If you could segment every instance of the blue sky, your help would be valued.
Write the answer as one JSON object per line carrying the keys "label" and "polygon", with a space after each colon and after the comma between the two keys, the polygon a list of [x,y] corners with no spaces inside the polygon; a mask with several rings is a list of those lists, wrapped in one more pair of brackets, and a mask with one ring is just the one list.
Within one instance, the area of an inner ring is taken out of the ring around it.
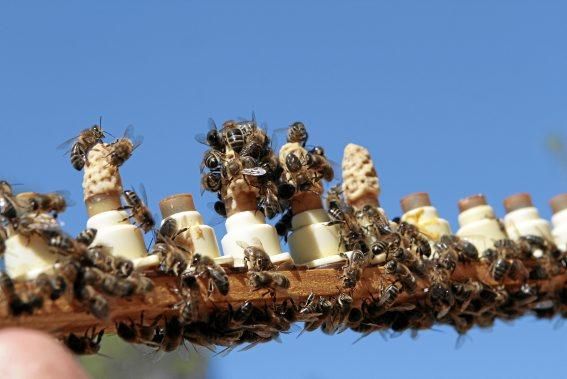
{"label": "blue sky", "polygon": [[[519,191],[530,192],[545,218],[550,216],[547,200],[565,190],[567,180],[559,165],[545,149],[545,139],[551,132],[565,135],[567,82],[567,4],[553,1],[452,1],[250,2],[159,1],[33,2],[3,1],[0,10],[0,176],[40,191],[69,189],[78,204],[61,217],[72,233],[83,228],[87,216],[81,204],[81,176],[54,147],[103,116],[103,126],[116,135],[132,123],[146,140],[122,171],[125,184],[144,183],[155,210],[160,197],[179,192],[193,192],[206,219],[212,215],[205,205],[215,196],[199,196],[198,166],[204,148],[194,141],[194,135],[206,129],[208,116],[220,121],[256,112],[258,119],[266,122],[272,130],[301,119],[309,128],[312,143],[324,145],[332,159],[340,162],[343,146],[352,141],[370,148],[383,184],[382,203],[391,217],[399,215],[399,198],[413,191],[428,191],[441,214],[455,224],[458,198],[483,191],[501,215],[503,197]],[[426,333],[414,342],[407,335],[387,342],[374,335],[352,346],[356,336],[349,333],[333,338],[318,334],[285,336],[283,344],[274,343],[213,360],[211,376],[341,378],[354,371],[370,377],[393,375],[401,377],[533,377],[556,376],[565,353],[565,329],[554,330],[552,324],[525,319],[510,326],[500,324],[490,333],[475,331],[462,349],[454,350],[455,334],[448,330]],[[216,228],[220,239],[224,227]]]}

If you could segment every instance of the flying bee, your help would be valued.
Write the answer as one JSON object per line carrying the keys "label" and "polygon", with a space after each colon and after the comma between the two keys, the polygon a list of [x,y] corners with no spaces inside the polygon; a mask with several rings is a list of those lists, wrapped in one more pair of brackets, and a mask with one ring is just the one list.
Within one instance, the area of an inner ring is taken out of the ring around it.
{"label": "flying bee", "polygon": [[276,272],[270,272],[263,271],[259,272],[249,272],[249,283],[253,290],[267,289],[272,293],[277,289],[288,289],[290,286],[290,282],[288,278],[284,275]]}
{"label": "flying bee", "polygon": [[275,228],[278,235],[283,238],[286,243],[287,241],[287,237],[288,233],[292,230],[292,222],[293,214],[291,208],[289,208],[289,209],[285,211],[281,217],[275,224]]}
{"label": "flying bee", "polygon": [[116,329],[117,335],[125,341],[130,343],[143,344],[157,347],[160,346],[152,341],[156,334],[157,334],[158,324],[161,319],[161,316],[156,318],[151,324],[145,326],[144,319],[144,312],[142,312],[138,324],[131,319],[128,319],[129,323],[121,321],[116,323]]}
{"label": "flying bee", "polygon": [[200,169],[202,173],[205,167],[211,170],[215,170],[219,169],[222,164],[226,159],[225,155],[219,151],[215,149],[209,149],[204,153]]}
{"label": "flying bee", "polygon": [[91,228],[87,228],[80,232],[75,239],[77,242],[87,247],[91,245],[96,237],[97,233],[97,229]]}
{"label": "flying bee", "polygon": [[215,263],[213,259],[207,256],[195,253],[192,258],[189,272],[197,276],[202,276],[208,279],[208,289],[209,295],[213,292],[215,287],[224,297],[228,294],[229,288],[229,283],[227,275],[222,267]]}
{"label": "flying bee", "polygon": [[92,127],[81,131],[79,135],[68,140],[59,145],[57,149],[64,149],[72,144],[70,158],[72,165],[78,171],[82,170],[86,162],[86,157],[88,153],[96,144],[101,143],[105,135],[105,133],[100,125],[93,125]]}
{"label": "flying bee", "polygon": [[109,314],[109,306],[108,301],[91,286],[89,285],[84,285],[80,287],[76,293],[77,299],[82,302],[87,306],[88,311],[96,317],[103,320],[108,318]]}
{"label": "flying bee", "polygon": [[90,331],[86,330],[84,336],[80,337],[73,333],[71,333],[67,336],[61,339],[65,346],[75,354],[80,355],[97,354],[100,349],[100,345],[102,338],[104,334],[104,330],[100,330],[97,334],[94,326],[89,336],[88,332]]}
{"label": "flying bee", "polygon": [[194,138],[201,143],[207,145],[216,150],[220,151],[224,151],[225,145],[224,139],[223,137],[223,133],[218,131],[216,124],[212,118],[208,118],[209,131],[205,134],[199,134]]}
{"label": "flying bee", "polygon": [[205,192],[203,191],[217,192],[221,190],[222,182],[222,178],[221,173],[216,171],[211,171],[213,172],[206,173],[201,176],[201,195]]}
{"label": "flying bee", "polygon": [[271,261],[270,256],[266,252],[261,242],[258,238],[254,237],[251,245],[245,242],[241,241],[236,242],[243,250],[244,258],[244,262],[247,267],[249,271],[267,271],[272,270],[275,268]]}
{"label": "flying bee", "polygon": [[131,217],[135,219],[138,224],[138,227],[146,233],[150,231],[155,225],[155,221],[151,212],[147,205],[147,198],[145,188],[143,185],[140,185],[141,191],[144,200],[141,200],[134,190],[123,190],[123,197],[127,205],[122,207],[121,210],[129,209],[131,212]]}
{"label": "flying bee", "polygon": [[143,137],[135,134],[133,126],[129,125],[125,131],[124,136],[118,139],[114,142],[109,145],[111,151],[109,155],[109,162],[112,166],[119,167],[125,163],[131,156],[135,149],[139,147],[143,141]]}
{"label": "flying bee", "polygon": [[385,273],[396,277],[402,285],[403,289],[409,294],[413,294],[417,288],[416,280],[414,276],[409,269],[405,265],[394,260],[391,260],[386,263],[385,268]]}

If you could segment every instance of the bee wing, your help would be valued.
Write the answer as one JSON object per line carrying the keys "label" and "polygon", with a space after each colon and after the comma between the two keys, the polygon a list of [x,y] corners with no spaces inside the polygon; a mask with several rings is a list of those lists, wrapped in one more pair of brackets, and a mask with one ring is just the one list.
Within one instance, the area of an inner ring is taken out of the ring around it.
{"label": "bee wing", "polygon": [[252,240],[252,245],[261,248],[263,251],[264,249],[263,245],[261,241],[258,237],[253,237]]}
{"label": "bee wing", "polygon": [[147,193],[144,185],[141,183],[139,186],[141,197],[142,195],[142,199],[145,205],[149,204],[148,203]]}
{"label": "bee wing", "polygon": [[196,135],[195,136],[195,140],[200,143],[205,145],[209,145],[207,141],[207,135],[204,133],[200,133]]}
{"label": "bee wing", "polygon": [[243,241],[236,241],[236,244],[243,249],[246,249],[249,245],[249,244]]}
{"label": "bee wing", "polygon": [[76,136],[71,138],[70,138],[59,145],[57,146],[57,150],[69,149],[73,143],[77,140],[78,136]]}
{"label": "bee wing", "polygon": [[254,167],[256,168],[246,168],[242,169],[241,173],[245,175],[256,176],[262,176],[266,174],[267,172],[264,168],[258,167]]}
{"label": "bee wing", "polygon": [[277,154],[283,145],[280,141],[287,141],[287,135],[288,127],[284,127],[282,128],[278,128],[273,131],[271,137],[271,146],[274,151]]}
{"label": "bee wing", "polygon": [[217,127],[215,122],[214,119],[210,118],[208,118],[208,126],[209,130],[217,130]]}

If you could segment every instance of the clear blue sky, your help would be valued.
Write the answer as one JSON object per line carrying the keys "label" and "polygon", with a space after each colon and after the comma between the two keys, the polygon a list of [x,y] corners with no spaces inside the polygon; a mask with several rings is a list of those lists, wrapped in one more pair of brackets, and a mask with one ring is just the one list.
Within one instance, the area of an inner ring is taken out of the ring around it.
{"label": "clear blue sky", "polygon": [[[399,197],[414,191],[428,191],[443,216],[456,223],[456,200],[469,194],[484,191],[501,214],[501,199],[517,191],[530,191],[544,216],[549,217],[548,199],[567,188],[560,167],[545,150],[545,137],[552,132],[564,133],[567,116],[567,4],[553,1],[430,1],[272,2],[136,1],[68,2],[29,2],[3,1],[0,7],[0,175],[40,191],[70,189],[78,204],[62,217],[72,233],[82,228],[87,218],[81,203],[81,176],[54,147],[104,116],[103,126],[117,135],[132,123],[146,140],[122,172],[127,184],[145,183],[153,207],[161,197],[178,192],[193,192],[206,218],[212,215],[204,205],[215,198],[211,194],[199,199],[198,165],[203,149],[192,137],[206,128],[208,116],[218,120],[249,115],[252,110],[274,130],[300,119],[309,127],[313,142],[325,146],[329,155],[339,162],[344,145],[354,141],[370,148],[383,183],[382,203],[391,216],[399,215]],[[475,331],[462,349],[454,350],[456,334],[448,330],[426,333],[414,342],[407,335],[385,343],[377,334],[351,346],[356,337],[351,332],[332,338],[317,333],[285,337],[283,344],[274,343],[213,360],[212,377],[268,377],[343,378],[354,372],[369,377],[536,377],[559,376],[566,349],[565,329],[553,330],[553,324],[527,318],[511,326],[498,324],[491,333]]]}

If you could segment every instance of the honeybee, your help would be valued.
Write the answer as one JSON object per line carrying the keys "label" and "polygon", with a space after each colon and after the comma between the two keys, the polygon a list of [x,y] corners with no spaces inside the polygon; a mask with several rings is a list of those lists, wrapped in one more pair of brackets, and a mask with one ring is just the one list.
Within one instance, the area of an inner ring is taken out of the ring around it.
{"label": "honeybee", "polygon": [[448,271],[441,267],[434,267],[430,275],[430,285],[425,290],[427,294],[426,302],[432,309],[435,313],[435,317],[438,319],[445,317],[455,302],[452,290],[449,283],[450,275]]}
{"label": "honeybee", "polygon": [[[315,320],[305,322],[304,328],[299,335],[300,335],[306,331],[313,331],[317,329],[322,326],[325,321],[329,316],[333,309],[333,303],[328,299],[324,297],[320,296],[316,301],[313,297],[310,304],[309,302],[303,309],[309,309],[309,313],[319,314]],[[308,302],[310,300],[308,297]]]}
{"label": "honeybee", "polygon": [[9,313],[14,316],[19,316],[25,313],[31,313],[28,306],[16,292],[14,284],[12,280],[6,272],[0,271],[0,289],[6,302],[7,302]]}
{"label": "honeybee", "polygon": [[478,261],[479,258],[477,249],[476,249],[475,245],[470,242],[460,238],[454,235],[442,235],[440,241],[440,242],[446,244],[448,248],[456,252],[460,262],[467,263]]}
{"label": "honeybee", "polygon": [[187,268],[188,264],[187,258],[185,254],[179,249],[174,245],[167,243],[163,242],[159,242],[155,244],[149,254],[157,254],[160,259],[160,268],[163,272],[168,273],[172,273],[176,276],[179,276]]}
{"label": "honeybee", "polygon": [[157,243],[163,242],[167,242],[171,241],[174,242],[177,237],[181,234],[190,229],[188,228],[179,228],[178,223],[175,218],[169,217],[162,221],[163,222],[158,231],[156,238]]}
{"label": "honeybee", "polygon": [[197,276],[202,276],[208,279],[208,289],[209,295],[213,292],[215,287],[222,295],[226,296],[229,291],[229,284],[228,277],[222,267],[215,263],[213,259],[207,256],[202,255],[198,253],[195,253],[192,258],[189,272]]}
{"label": "honeybee", "polygon": [[143,141],[143,137],[138,135],[134,135],[134,129],[132,125],[129,125],[126,130],[123,137],[110,144],[109,147],[111,151],[109,155],[109,163],[116,167],[120,167],[124,162],[130,158],[134,150],[140,146]]}
{"label": "honeybee", "polygon": [[417,288],[416,280],[414,276],[411,272],[405,265],[394,260],[391,260],[386,263],[385,268],[385,272],[396,277],[402,285],[402,288],[409,294],[413,294]]}
{"label": "honeybee", "polygon": [[145,326],[144,319],[144,312],[141,312],[139,323],[134,322],[132,319],[128,319],[129,323],[123,322],[124,321],[115,323],[117,335],[125,341],[130,343],[141,344],[158,347],[159,345],[152,341],[157,333],[158,324],[162,317],[160,316],[153,320],[151,324]]}
{"label": "honeybee", "polygon": [[189,323],[194,321],[198,321],[200,317],[200,288],[196,277],[189,273],[183,273],[181,277],[181,288],[184,298],[182,302],[181,301],[182,306],[180,314],[180,318],[183,324]]}
{"label": "honeybee", "polygon": [[[169,319],[165,318],[165,324],[162,337],[161,338],[160,349],[166,352],[175,351],[183,342],[183,325],[178,317],[174,317]],[[157,336],[157,334],[154,338],[154,343]]]}
{"label": "honeybee", "polygon": [[69,191],[59,191],[51,193],[43,194],[32,192],[18,194],[16,197],[17,203],[29,212],[42,213],[52,213],[56,217],[58,213],[62,213],[66,210],[67,206],[71,204]]}
{"label": "honeybee", "polygon": [[260,188],[259,194],[258,209],[269,219],[273,219],[282,210],[280,202],[277,195],[277,189],[274,183],[271,182],[267,183],[263,183]]}
{"label": "honeybee", "polygon": [[120,209],[129,209],[131,212],[131,217],[135,219],[138,224],[138,227],[146,233],[153,229],[155,225],[155,221],[151,212],[147,205],[147,198],[145,188],[143,185],[140,186],[141,192],[144,199],[143,202],[134,190],[123,190],[123,197],[127,205]]}
{"label": "honeybee", "polygon": [[107,319],[109,315],[109,305],[107,300],[95,290],[92,286],[88,285],[84,285],[78,289],[75,294],[76,294],[78,300],[84,303],[91,314],[100,319]]}
{"label": "honeybee", "polygon": [[89,336],[88,332],[90,331],[86,330],[84,336],[80,337],[73,333],[71,333],[67,336],[62,339],[62,341],[66,347],[70,349],[74,354],[80,355],[97,354],[100,349],[100,345],[102,338],[104,334],[104,330],[100,330],[97,334],[94,326]]}
{"label": "honeybee", "polygon": [[354,288],[360,279],[361,279],[364,268],[369,264],[371,259],[370,254],[365,254],[360,250],[356,250],[351,253],[350,259],[344,252],[340,254],[347,259],[347,263],[342,267],[343,272],[341,276],[343,283],[344,287],[349,288]]}
{"label": "honeybee", "polygon": [[88,285],[90,285],[106,294],[111,296],[126,297],[133,295],[135,291],[135,286],[131,282],[118,278],[111,274],[104,273],[100,269],[92,267],[87,267],[84,272],[84,282]]}
{"label": "honeybee", "polygon": [[0,193],[0,219],[3,218],[7,220],[12,223],[16,222],[18,218],[19,212],[19,207],[11,196],[6,194]]}
{"label": "honeybee", "polygon": [[427,238],[422,235],[422,234],[416,226],[403,221],[398,224],[398,231],[403,237],[408,239],[411,244],[418,245],[416,250],[419,255],[423,257],[429,257],[431,254],[431,247]]}
{"label": "honeybee", "polygon": [[224,131],[224,135],[226,143],[226,146],[230,147],[235,153],[240,153],[246,143],[245,138],[243,132],[240,128],[236,127],[230,127],[226,122],[225,124]]}
{"label": "honeybee", "polygon": [[209,149],[204,153],[200,169],[202,173],[205,167],[211,170],[215,170],[219,169],[222,164],[226,159],[225,154],[215,149]]}
{"label": "honeybee", "polygon": [[220,151],[224,151],[225,144],[222,132],[219,132],[213,119],[209,118],[208,120],[209,130],[206,134],[199,134],[194,138],[201,143],[207,145],[216,150]]}
{"label": "honeybee", "polygon": [[12,197],[13,195],[13,191],[12,186],[8,181],[4,180],[0,180],[0,194],[1,194]]}
{"label": "honeybee", "polygon": [[59,145],[57,149],[62,149],[66,148],[70,145],[73,144],[71,148],[70,160],[73,167],[78,171],[82,170],[86,162],[86,157],[89,151],[98,143],[102,143],[105,133],[100,125],[93,125],[92,127],[81,131],[79,135],[68,140]]}
{"label": "honeybee", "polygon": [[242,241],[235,242],[243,249],[244,258],[244,262],[247,267],[249,271],[263,271],[272,270],[275,268],[271,261],[270,256],[266,252],[261,242],[258,238],[254,237],[252,241],[252,245]]}
{"label": "honeybee", "polygon": [[392,257],[397,261],[404,264],[407,267],[417,276],[422,279],[427,279],[428,268],[424,261],[420,258],[416,256],[410,251],[401,247],[400,247],[393,253]]}
{"label": "honeybee", "polygon": [[290,282],[288,278],[284,275],[276,272],[270,272],[263,271],[259,272],[253,272],[249,273],[249,283],[253,290],[268,289],[271,294],[277,289],[288,289],[290,286]]}
{"label": "honeybee", "polygon": [[47,240],[47,244],[50,250],[51,251],[57,254],[64,255],[73,255],[82,252],[79,247],[79,244],[76,243],[75,239],[64,233],[59,233],[52,236]]}
{"label": "honeybee", "polygon": [[203,191],[217,192],[221,190],[222,186],[222,177],[220,172],[216,171],[211,171],[213,172],[206,173],[201,176],[201,195],[205,192]]}
{"label": "honeybee", "polygon": [[38,236],[47,241],[53,236],[58,235],[63,233],[60,226],[52,216],[44,213],[37,215],[26,214],[20,217],[15,221],[14,228],[17,233],[28,238],[34,235]]}
{"label": "honeybee", "polygon": [[91,245],[96,237],[97,231],[97,229],[91,228],[87,228],[79,233],[75,239],[77,242],[87,247]]}
{"label": "honeybee", "polygon": [[336,299],[333,306],[331,313],[324,322],[322,326],[322,331],[326,334],[334,334],[339,328],[348,318],[351,311],[354,300],[351,296],[345,293],[340,293]]}

